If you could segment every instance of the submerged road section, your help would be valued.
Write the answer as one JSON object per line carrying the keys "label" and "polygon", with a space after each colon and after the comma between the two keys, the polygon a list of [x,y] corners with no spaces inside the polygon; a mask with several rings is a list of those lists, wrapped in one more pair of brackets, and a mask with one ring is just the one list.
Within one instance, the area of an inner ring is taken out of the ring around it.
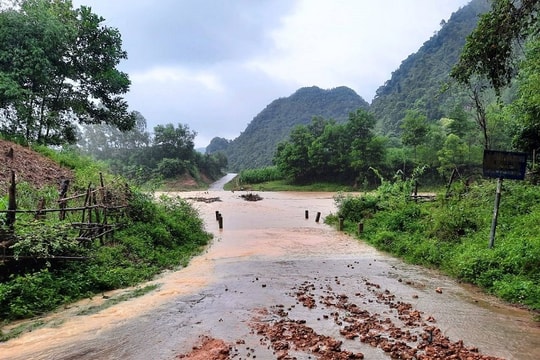
{"label": "submerged road section", "polygon": [[[0,359],[363,359],[540,359],[540,330],[526,311],[511,307],[471,287],[461,285],[433,271],[407,264],[379,252],[323,223],[324,217],[336,211],[332,193],[259,192],[260,201],[245,201],[246,192],[205,191],[168,194],[188,198],[199,211],[214,239],[205,253],[195,258],[187,268],[165,274],[153,282],[160,285],[157,290],[144,296],[121,303],[91,315],[57,315],[50,325],[0,345]],[[222,217],[222,229],[218,224],[216,212]],[[321,214],[320,222],[316,222],[317,213]]]}

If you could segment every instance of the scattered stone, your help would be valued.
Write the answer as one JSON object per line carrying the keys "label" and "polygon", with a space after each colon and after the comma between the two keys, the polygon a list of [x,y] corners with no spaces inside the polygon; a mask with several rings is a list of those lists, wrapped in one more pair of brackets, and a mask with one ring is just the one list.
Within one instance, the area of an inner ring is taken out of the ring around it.
{"label": "scattered stone", "polygon": [[[383,311],[383,314],[397,313],[396,317],[384,317],[380,314],[370,312],[353,302],[347,295],[336,293],[329,287],[317,287],[324,294],[315,294],[317,286],[307,281],[293,288],[297,291],[288,294],[305,307],[312,310],[315,306],[315,297],[319,296],[319,302],[324,310],[329,310],[329,315],[323,314],[322,319],[333,321],[339,328],[339,335],[348,340],[357,339],[366,345],[380,349],[392,359],[442,360],[446,359],[503,360],[497,357],[480,354],[477,348],[465,346],[462,340],[453,341],[446,337],[440,329],[432,325],[437,322],[433,316],[427,316],[425,321],[432,324],[427,325],[423,320],[423,313],[415,309],[412,304],[398,300],[388,289],[382,290],[380,285],[364,280],[368,293],[362,297],[370,297],[367,302],[375,302],[388,307],[390,311]],[[270,313],[267,309],[259,310],[251,325],[252,329],[261,337],[260,341],[272,348],[277,359],[289,360],[297,358],[290,352],[306,352],[309,358],[326,360],[337,359],[363,359],[365,355],[342,349],[343,342],[338,338],[317,334],[305,319],[294,319],[280,307],[274,307]],[[336,278],[327,280],[336,282]]]}

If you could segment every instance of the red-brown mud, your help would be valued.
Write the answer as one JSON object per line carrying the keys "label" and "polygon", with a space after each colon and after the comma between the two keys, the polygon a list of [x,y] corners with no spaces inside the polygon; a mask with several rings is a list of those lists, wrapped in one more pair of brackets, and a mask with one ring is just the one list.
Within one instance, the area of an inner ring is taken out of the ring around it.
{"label": "red-brown mud", "polygon": [[178,359],[193,360],[225,360],[230,359],[231,351],[231,347],[222,340],[215,339],[207,337],[203,337],[200,345],[195,346],[191,352],[187,354],[182,354],[177,356]]}

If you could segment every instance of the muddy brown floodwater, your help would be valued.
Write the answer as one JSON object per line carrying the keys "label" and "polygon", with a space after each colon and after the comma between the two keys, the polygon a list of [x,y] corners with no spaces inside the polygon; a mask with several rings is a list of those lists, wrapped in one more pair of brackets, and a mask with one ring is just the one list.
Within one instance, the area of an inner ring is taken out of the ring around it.
{"label": "muddy brown floodwater", "polygon": [[[158,289],[139,298],[123,302],[91,315],[76,315],[79,310],[105,300],[100,297],[83,301],[44,319],[46,326],[0,345],[0,359],[362,359],[448,359],[540,359],[540,330],[528,312],[508,306],[485,294],[426,269],[405,264],[339,232],[323,223],[324,217],[336,211],[332,193],[257,192],[264,199],[254,202],[245,201],[238,192],[211,191],[191,192],[168,195],[190,198],[218,198],[222,201],[206,203],[192,200],[214,237],[212,245],[186,268],[164,274],[153,282],[160,285]],[[223,216],[223,229],[219,229],[215,211]],[[321,222],[315,222],[316,213],[321,212]]]}

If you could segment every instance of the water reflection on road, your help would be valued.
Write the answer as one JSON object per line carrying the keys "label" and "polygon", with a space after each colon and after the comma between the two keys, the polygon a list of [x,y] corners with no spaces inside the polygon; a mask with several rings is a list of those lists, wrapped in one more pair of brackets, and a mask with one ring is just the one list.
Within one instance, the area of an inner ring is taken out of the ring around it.
{"label": "water reflection on road", "polygon": [[[295,285],[308,281],[315,282],[322,287],[330,281],[339,278],[340,291],[352,294],[364,291],[366,279],[383,287],[400,299],[412,303],[415,308],[435,318],[438,327],[453,340],[463,339],[466,345],[478,347],[481,352],[510,359],[540,359],[540,330],[530,319],[530,314],[503,304],[473,289],[461,286],[453,281],[434,272],[405,264],[345,235],[322,223],[324,217],[336,211],[332,193],[296,193],[258,192],[263,200],[255,202],[244,201],[238,192],[211,191],[172,194],[188,198],[221,198],[216,203],[193,202],[205,221],[208,230],[215,235],[213,243],[204,254],[194,259],[188,268],[166,274],[155,281],[161,287],[153,293],[117,305],[93,315],[62,318],[59,325],[38,330],[0,345],[0,359],[173,359],[177,354],[189,352],[201,336],[211,336],[235,345],[241,339],[246,348],[257,349],[258,359],[275,359],[273,355],[248,326],[256,310],[280,304],[295,307],[289,293]],[[339,336],[339,328],[334,323],[320,321],[321,310],[304,310],[296,308],[296,312],[321,333]],[[381,350],[351,341],[344,344],[347,348],[363,352],[367,358],[388,358]],[[369,311],[383,313],[387,311],[376,304],[365,304]],[[216,210],[223,215],[223,229],[219,230],[215,215]],[[317,211],[322,214],[321,223],[314,222]],[[306,209],[310,218],[304,218]]]}

